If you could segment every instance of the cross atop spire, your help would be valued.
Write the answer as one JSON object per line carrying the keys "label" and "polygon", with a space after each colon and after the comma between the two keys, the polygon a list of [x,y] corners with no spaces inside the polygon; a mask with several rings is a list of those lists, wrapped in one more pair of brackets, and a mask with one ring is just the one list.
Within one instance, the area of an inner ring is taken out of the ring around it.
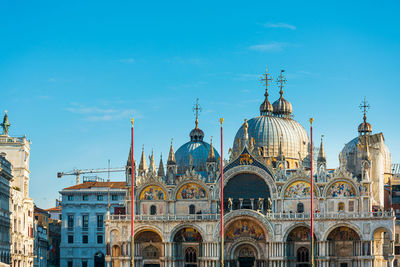
{"label": "cross atop spire", "polygon": [[261,80],[260,80],[265,87],[265,94],[264,94],[267,98],[268,96],[268,82],[273,80],[272,76],[268,73],[267,66],[265,72],[262,76]]}
{"label": "cross atop spire", "polygon": [[198,118],[199,114],[202,110],[202,109],[198,102],[200,101],[198,100],[200,99],[196,98],[196,102],[192,109],[194,113],[196,118],[195,122],[196,126],[195,128],[198,128],[198,122],[199,124]]}
{"label": "cross atop spire", "polygon": [[286,71],[282,70],[281,71],[281,72],[276,81],[276,82],[280,88],[280,95],[282,99],[283,91],[284,84],[286,84],[287,80],[283,75],[283,73]]}
{"label": "cross atop spire", "polygon": [[366,100],[366,98],[365,96],[359,107],[361,110],[364,116],[363,117],[364,122],[366,122],[366,115],[369,109],[370,109],[370,105],[369,104]]}

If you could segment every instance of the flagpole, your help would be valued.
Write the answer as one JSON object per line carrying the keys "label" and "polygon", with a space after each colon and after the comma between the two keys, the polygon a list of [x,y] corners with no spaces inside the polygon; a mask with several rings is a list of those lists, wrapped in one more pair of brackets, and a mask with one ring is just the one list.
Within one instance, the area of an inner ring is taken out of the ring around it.
{"label": "flagpole", "polygon": [[221,183],[221,191],[220,210],[221,215],[220,213],[221,222],[220,226],[221,242],[221,267],[224,267],[224,216],[224,201],[223,182],[223,123],[224,119],[220,117],[221,131],[221,153],[220,157],[221,175],[220,181]]}
{"label": "flagpole", "polygon": [[314,228],[313,230],[314,222],[314,210],[313,206],[314,198],[314,191],[313,186],[314,182],[313,175],[313,127],[312,129],[313,118],[310,118],[310,125],[311,153],[311,175],[311,220],[310,224],[311,234],[311,266],[313,267],[314,265]]}
{"label": "flagpole", "polygon": [[131,267],[134,267],[134,216],[135,218],[134,209],[134,177],[135,173],[134,164],[134,128],[133,126],[134,120],[132,117],[131,122]]}

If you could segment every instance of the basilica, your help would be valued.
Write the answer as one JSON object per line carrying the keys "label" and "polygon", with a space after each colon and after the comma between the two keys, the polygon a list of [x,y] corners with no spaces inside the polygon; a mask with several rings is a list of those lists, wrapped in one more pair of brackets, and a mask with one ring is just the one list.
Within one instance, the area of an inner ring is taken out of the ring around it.
{"label": "basilica", "polygon": [[[391,179],[391,155],[381,132],[375,133],[366,116],[366,103],[364,102],[364,116],[339,155],[340,165],[335,169],[328,169],[323,140],[318,141],[319,147],[311,147],[309,135],[304,126],[294,120],[293,106],[284,96],[285,80],[283,70],[277,80],[281,96],[271,104],[268,93],[268,83],[271,79],[268,73],[264,74],[265,89],[264,100],[260,99],[259,116],[244,120],[237,132],[232,144],[223,166],[223,199],[221,199],[221,171],[220,156],[212,141],[207,143],[197,115],[195,125],[189,134],[190,139],[176,150],[171,142],[168,158],[165,165],[162,159],[157,167],[152,153],[148,164],[143,150],[137,169],[131,170],[131,149],[126,166],[126,195],[125,206],[108,212],[106,220],[106,266],[130,266],[130,208],[133,202],[135,210],[134,241],[135,267],[220,267],[221,257],[220,208],[224,210],[224,265],[230,267],[311,266],[311,254],[310,213],[314,213],[314,265],[319,266],[338,266],[342,267],[363,266],[392,266],[396,264],[393,249],[395,221],[394,213],[384,207],[384,187]],[[134,191],[134,202],[129,196],[132,172],[135,178]],[[311,182],[314,189],[314,210],[311,212]],[[311,151],[315,154],[312,160]]]}

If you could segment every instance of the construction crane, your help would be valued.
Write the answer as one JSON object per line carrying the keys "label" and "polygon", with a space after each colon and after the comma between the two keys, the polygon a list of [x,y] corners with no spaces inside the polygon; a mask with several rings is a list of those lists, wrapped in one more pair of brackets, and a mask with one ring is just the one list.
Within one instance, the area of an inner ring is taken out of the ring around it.
{"label": "construction crane", "polygon": [[[124,172],[127,170],[124,168],[101,168],[99,169],[81,169],[83,170],[77,169],[72,170],[74,171],[64,172],[58,172],[57,174],[57,178],[62,178],[63,176],[70,175],[75,175],[76,177],[76,184],[80,184],[81,183],[81,179],[80,178],[81,174],[85,174],[102,173],[120,172]],[[109,176],[108,179],[109,181]]]}

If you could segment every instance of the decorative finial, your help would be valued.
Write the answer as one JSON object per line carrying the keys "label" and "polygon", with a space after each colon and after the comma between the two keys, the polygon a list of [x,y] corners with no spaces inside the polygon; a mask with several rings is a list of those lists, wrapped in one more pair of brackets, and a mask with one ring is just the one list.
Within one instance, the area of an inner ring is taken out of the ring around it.
{"label": "decorative finial", "polygon": [[273,80],[272,76],[268,73],[267,67],[266,66],[265,74],[262,75],[261,81],[265,87],[265,97],[268,97],[268,82]]}
{"label": "decorative finial", "polygon": [[9,122],[8,117],[7,110],[5,110],[5,114],[4,117],[2,125],[1,123],[0,125],[3,129],[3,135],[7,135],[8,136],[9,129],[11,125]]}
{"label": "decorative finial", "polygon": [[277,79],[277,83],[280,88],[280,95],[281,99],[283,95],[283,89],[284,85],[287,81],[287,79],[283,76],[284,70],[281,70],[281,72]]}
{"label": "decorative finial", "polygon": [[134,121],[133,117],[132,119],[131,117],[131,124],[133,128]]}
{"label": "decorative finial", "polygon": [[312,118],[310,118],[309,121],[312,126],[314,119]]}
{"label": "decorative finial", "polygon": [[220,121],[221,127],[224,121],[224,118],[220,118]]}
{"label": "decorative finial", "polygon": [[364,98],[359,107],[362,111],[363,113],[363,117],[364,123],[366,123],[366,119],[367,119],[366,115],[369,109],[370,109],[370,105],[369,104],[366,100],[366,99],[365,95]]}
{"label": "decorative finial", "polygon": [[196,118],[195,123],[196,127],[194,128],[198,128],[199,121],[198,120],[199,113],[203,110],[202,109],[198,102],[199,100],[200,99],[196,98],[196,103],[193,107],[193,111],[195,115]]}

